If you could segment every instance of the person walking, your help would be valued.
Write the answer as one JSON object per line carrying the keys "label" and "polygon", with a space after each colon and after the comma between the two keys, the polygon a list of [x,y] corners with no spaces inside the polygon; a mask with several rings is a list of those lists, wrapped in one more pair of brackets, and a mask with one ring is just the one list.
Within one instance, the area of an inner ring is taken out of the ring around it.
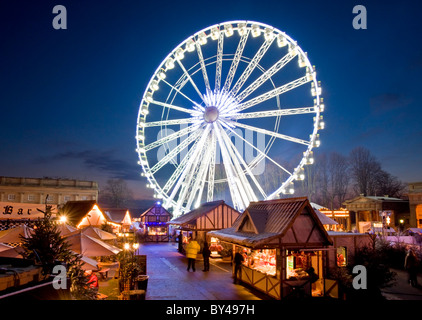
{"label": "person walking", "polygon": [[405,262],[404,266],[408,273],[408,282],[409,282],[411,286],[416,287],[417,285],[417,271],[418,263],[417,258],[413,250],[411,248],[405,258]]}
{"label": "person walking", "polygon": [[208,245],[207,241],[205,241],[202,253],[204,261],[204,269],[202,271],[206,272],[209,271],[209,260],[211,253],[211,252]]}
{"label": "person walking", "polygon": [[234,257],[234,279],[233,283],[236,284],[238,281],[238,275],[239,275],[241,270],[241,266],[244,260],[244,258],[242,254],[241,254],[238,249]]}
{"label": "person walking", "polygon": [[191,266],[194,273],[195,271],[195,261],[198,253],[200,249],[200,246],[197,241],[190,238],[189,241],[188,245],[186,247],[186,256],[188,259],[188,264],[187,271],[190,271]]}

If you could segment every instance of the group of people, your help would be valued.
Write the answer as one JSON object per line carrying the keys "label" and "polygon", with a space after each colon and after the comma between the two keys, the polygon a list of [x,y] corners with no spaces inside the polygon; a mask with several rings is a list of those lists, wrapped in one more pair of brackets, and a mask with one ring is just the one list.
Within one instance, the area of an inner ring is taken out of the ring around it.
{"label": "group of people", "polygon": [[[197,271],[196,270],[195,267],[195,263],[197,256],[197,255],[200,250],[200,246],[197,241],[190,238],[185,250],[188,261],[187,271],[190,271],[191,267],[193,272]],[[204,261],[203,272],[205,272],[209,271],[209,260],[211,253],[207,242],[205,241],[202,253]]]}
{"label": "group of people", "polygon": [[[195,267],[195,263],[197,255],[201,248],[197,241],[189,237],[189,241],[185,249],[186,255],[188,262],[187,271],[189,272],[191,268],[194,273],[196,271]],[[238,281],[238,278],[244,258],[240,252],[236,252],[233,260],[234,264],[234,281],[235,285]],[[203,258],[203,262],[204,266],[202,271],[205,272],[209,271],[210,265],[209,260],[211,253],[207,241],[205,241],[202,251]]]}

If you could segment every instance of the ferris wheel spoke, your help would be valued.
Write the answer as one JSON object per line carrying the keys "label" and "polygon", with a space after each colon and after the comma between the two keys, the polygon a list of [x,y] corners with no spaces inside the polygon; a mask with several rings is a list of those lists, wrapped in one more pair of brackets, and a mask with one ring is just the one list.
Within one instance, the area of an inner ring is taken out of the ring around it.
{"label": "ferris wheel spoke", "polygon": [[230,116],[233,119],[252,119],[266,117],[272,117],[303,114],[315,113],[317,112],[317,108],[315,106],[313,107],[294,108],[288,109],[282,109],[276,110],[262,111],[246,113],[236,113]]}
{"label": "ferris wheel spoke", "polygon": [[238,111],[241,111],[256,105],[272,98],[280,95],[286,92],[296,88],[310,81],[311,81],[308,76],[304,76],[300,78],[290,82],[284,85],[269,91],[257,97],[247,101],[238,105]]}
{"label": "ferris wheel spoke", "polygon": [[154,104],[167,108],[187,113],[193,116],[199,116],[202,114],[196,110],[194,110],[186,109],[186,108],[163,102],[155,100],[153,100],[149,103]]}
{"label": "ferris wheel spoke", "polygon": [[225,84],[223,89],[228,92],[232,83],[235,74],[239,63],[241,59],[246,43],[250,32],[249,28],[241,37],[238,45],[227,76],[226,79]]}
{"label": "ferris wheel spoke", "polygon": [[301,139],[282,134],[264,129],[255,127],[237,122],[231,122],[232,125],[260,133],[271,136],[288,141],[289,141],[308,146],[312,143],[311,142]]}
{"label": "ferris wheel spoke", "polygon": [[223,50],[224,36],[224,32],[220,30],[219,32],[218,45],[217,53],[216,68],[215,87],[215,91],[218,92],[220,91],[222,72],[222,66]]}
{"label": "ferris wheel spoke", "polygon": [[203,112],[205,110],[203,106],[194,101],[185,94],[179,89],[175,87],[165,80],[161,80],[165,83],[170,87],[181,95],[189,101],[195,106],[197,107],[197,110],[195,111],[201,111]]}
{"label": "ferris wheel spoke", "polygon": [[[203,149],[206,141],[207,136],[210,130],[210,126],[208,124],[205,129],[201,132],[202,135],[192,154],[192,157],[190,157],[186,165],[185,169],[179,177],[175,187],[174,187],[170,196],[169,197],[169,202],[172,202],[174,198],[179,190],[183,182],[185,182],[185,179],[191,171],[191,169],[195,162],[199,161],[200,159],[198,156],[199,152]],[[178,200],[176,204],[175,212],[178,213],[180,209],[183,199],[179,196]]]}
{"label": "ferris wheel spoke", "polygon": [[217,140],[220,146],[221,153],[223,158],[223,162],[228,182],[230,192],[232,196],[233,201],[238,210],[242,210],[246,208],[248,203],[248,200],[244,198],[246,193],[238,178],[236,177],[230,156],[229,155],[224,141],[221,135],[220,128],[215,121],[213,124],[216,134]]}
{"label": "ferris wheel spoke", "polygon": [[216,140],[215,133],[216,132],[212,131],[212,140],[210,145],[211,153],[209,168],[208,173],[208,181],[207,200],[208,202],[213,201],[213,197],[215,178],[215,171],[216,151]]}
{"label": "ferris wheel spoke", "polygon": [[154,174],[164,166],[170,162],[174,157],[184,149],[200,135],[201,131],[197,130],[199,131],[196,131],[190,136],[181,143],[175,148],[173,149],[159,161],[150,169],[151,174]]}
{"label": "ferris wheel spoke", "polygon": [[[195,184],[195,177],[197,174],[200,167],[200,161],[202,161],[203,157],[207,150],[206,146],[198,147],[201,145],[198,145],[196,154],[192,162],[190,162],[190,166],[187,169],[187,176],[186,174],[181,186],[181,190],[178,196],[178,201],[177,199],[175,211],[178,211],[182,207],[184,202],[189,200],[190,193],[189,191],[195,192],[194,190],[192,191],[192,184]],[[205,136],[205,142],[209,131],[207,131],[207,134],[200,138],[202,141]],[[189,207],[186,203],[185,210],[190,210],[190,205]],[[208,128],[211,126],[207,126]]]}
{"label": "ferris wheel spoke", "polygon": [[191,124],[196,122],[201,118],[197,117],[193,117],[191,118],[187,118],[172,120],[164,120],[151,122],[147,122],[143,124],[143,127],[147,127],[164,126],[178,125],[185,124]]}
{"label": "ferris wheel spoke", "polygon": [[293,50],[288,53],[276,63],[269,69],[266,71],[258,78],[238,95],[236,96],[236,100],[239,102],[243,101],[243,100],[257,89],[264,83],[280,70],[287,64],[297,55],[297,50]]}
{"label": "ferris wheel spoke", "polygon": [[224,130],[221,130],[224,139],[227,147],[233,160],[236,165],[235,167],[238,171],[238,175],[241,179],[242,184],[244,185],[248,194],[249,201],[259,201],[255,194],[241,166],[243,166],[253,182],[254,182],[258,189],[264,197],[266,197],[265,193],[255,178],[252,172],[235,146]]}
{"label": "ferris wheel spoke", "polygon": [[176,59],[180,67],[183,71],[185,75],[197,93],[198,93],[199,97],[203,100],[203,96],[202,94],[188,72],[182,63],[179,59]]}
{"label": "ferris wheel spoke", "polygon": [[235,132],[231,126],[226,123],[222,121],[221,120],[221,124],[226,128],[229,129],[232,133],[238,137],[264,157],[270,161],[278,167],[287,173],[291,176],[293,174],[286,169],[277,162],[270,157],[265,153],[256,147],[247,140]]}
{"label": "ferris wheel spoke", "polygon": [[153,142],[150,144],[144,147],[144,151],[146,152],[157,147],[162,145],[168,142],[190,133],[193,131],[198,129],[198,125],[194,125],[187,127],[162,138],[158,140]]}
{"label": "ferris wheel spoke", "polygon": [[207,164],[205,168],[205,169],[200,177],[198,178],[200,182],[198,189],[199,190],[197,198],[195,205],[195,207],[197,207],[201,204],[203,192],[205,188],[205,184],[206,178],[210,164],[211,160],[211,156],[212,157],[214,153],[211,148],[210,153]]}
{"label": "ferris wheel spoke", "polygon": [[259,49],[258,51],[250,62],[247,67],[231,90],[232,96],[236,96],[238,92],[249,77],[261,59],[265,54],[275,39],[273,38],[266,40]]}
{"label": "ferris wheel spoke", "polygon": [[[211,154],[211,148],[204,148],[202,153],[201,158],[202,159],[200,164],[198,164],[196,174],[193,174],[191,181],[192,187],[188,192],[188,198],[186,208],[188,211],[191,207],[196,197],[196,199],[199,203],[202,196],[202,192],[204,185],[204,180],[207,170]],[[189,186],[187,184],[187,189]]]}
{"label": "ferris wheel spoke", "polygon": [[269,91],[261,95],[246,102],[242,103],[238,105],[238,111],[241,111],[256,105],[260,103],[282,94],[286,92],[296,88],[311,81],[309,77],[307,75],[300,78],[290,82],[284,85]]}
{"label": "ferris wheel spoke", "polygon": [[202,52],[201,46],[197,40],[196,43],[196,49],[202,72],[206,89],[207,94],[210,94],[212,90],[211,90],[206,68],[205,63]]}
{"label": "ferris wheel spoke", "polygon": [[163,192],[168,192],[173,186],[176,181],[184,170],[186,166],[188,161],[192,156],[193,153],[196,148],[196,146],[199,142],[198,138],[194,143],[194,144],[189,150],[176,169],[170,177],[169,179],[163,188]]}

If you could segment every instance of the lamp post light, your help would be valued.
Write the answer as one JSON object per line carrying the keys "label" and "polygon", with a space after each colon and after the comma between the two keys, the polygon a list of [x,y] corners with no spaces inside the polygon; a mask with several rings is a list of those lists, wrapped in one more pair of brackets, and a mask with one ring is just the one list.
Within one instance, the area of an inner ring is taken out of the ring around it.
{"label": "lamp post light", "polygon": [[404,230],[404,219],[400,219],[399,222],[400,231],[403,232]]}

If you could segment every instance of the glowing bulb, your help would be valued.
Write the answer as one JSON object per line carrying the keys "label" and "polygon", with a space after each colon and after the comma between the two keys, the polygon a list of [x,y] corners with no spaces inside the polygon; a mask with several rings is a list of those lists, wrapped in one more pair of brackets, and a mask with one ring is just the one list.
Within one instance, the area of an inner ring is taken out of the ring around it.
{"label": "glowing bulb", "polygon": [[224,31],[226,36],[228,37],[232,36],[234,32],[233,27],[231,24],[226,24],[228,25],[224,25]]}
{"label": "glowing bulb", "polygon": [[195,49],[195,43],[193,39],[189,39],[186,43],[186,50],[189,52],[193,52]]}
{"label": "glowing bulb", "polygon": [[287,45],[288,44],[287,40],[283,34],[279,34],[277,38],[277,43],[279,47],[283,47]]}

